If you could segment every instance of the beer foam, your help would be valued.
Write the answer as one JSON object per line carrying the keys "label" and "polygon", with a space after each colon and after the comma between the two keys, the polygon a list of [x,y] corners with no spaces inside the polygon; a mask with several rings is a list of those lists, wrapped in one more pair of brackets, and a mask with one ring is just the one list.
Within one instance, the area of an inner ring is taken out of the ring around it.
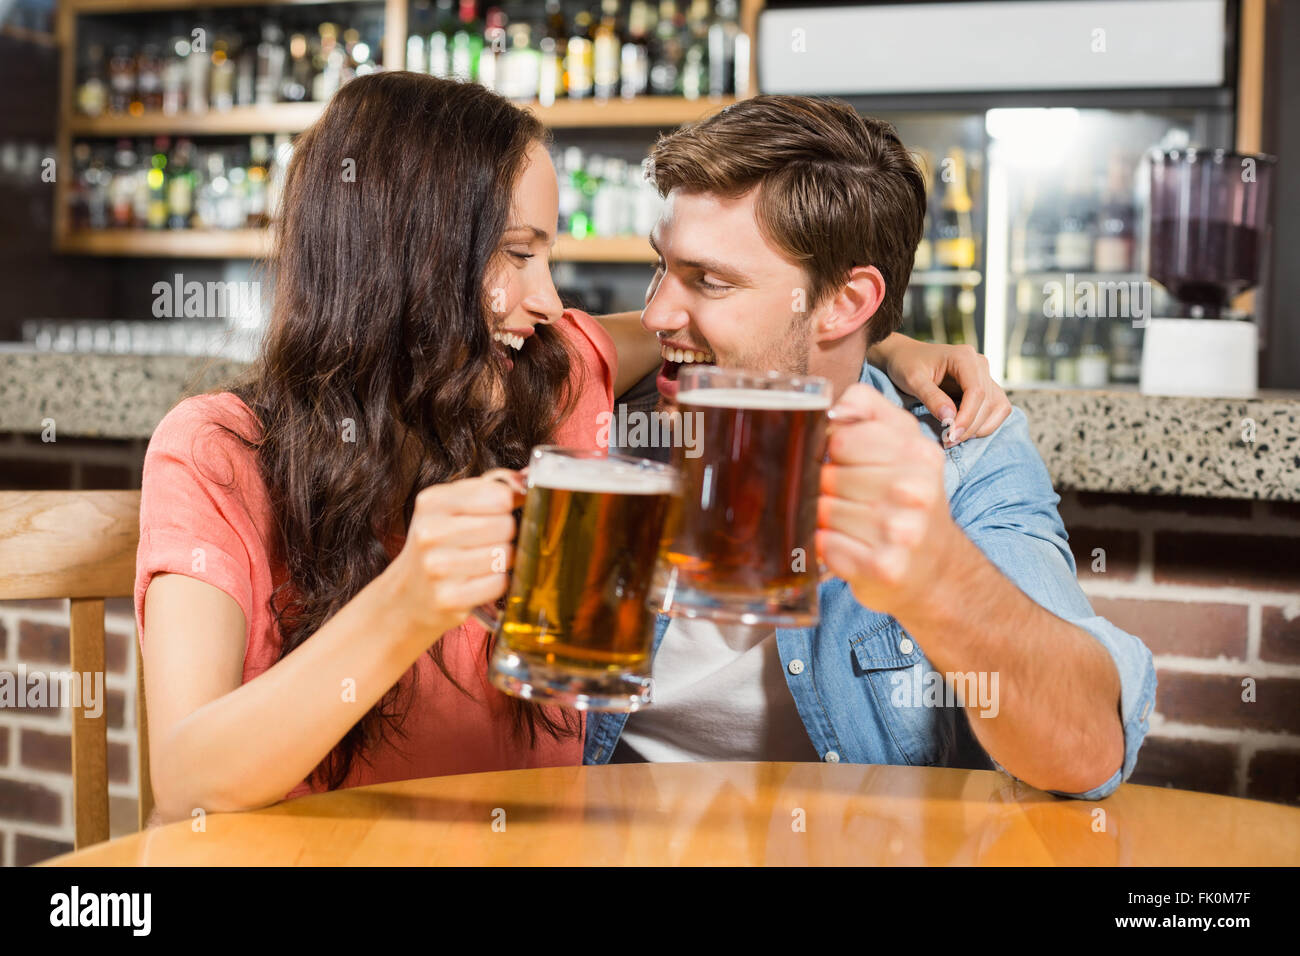
{"label": "beer foam", "polygon": [[693,388],[677,392],[676,400],[681,405],[690,405],[739,409],[789,410],[807,411],[828,409],[831,404],[831,396],[824,394],[778,390],[735,388]]}
{"label": "beer foam", "polygon": [[534,486],[559,490],[630,495],[647,495],[670,494],[675,490],[675,477],[672,472],[639,466],[617,459],[545,457],[529,465],[529,483]]}

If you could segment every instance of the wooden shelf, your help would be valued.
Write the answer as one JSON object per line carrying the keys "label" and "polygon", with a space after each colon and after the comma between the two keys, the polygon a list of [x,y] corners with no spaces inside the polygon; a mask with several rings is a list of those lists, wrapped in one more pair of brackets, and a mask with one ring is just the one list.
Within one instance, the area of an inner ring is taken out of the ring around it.
{"label": "wooden shelf", "polygon": [[309,127],[323,111],[324,104],[315,102],[283,103],[266,106],[240,106],[225,110],[209,110],[202,113],[181,112],[174,114],[151,112],[137,116],[120,114],[92,117],[76,115],[69,119],[68,127],[73,136],[128,137],[148,135],[233,135],[267,133],[297,133]]}
{"label": "wooden shelf", "polygon": [[[256,6],[291,6],[314,5],[338,2],[338,0],[61,0],[64,7],[73,14],[96,14],[129,13],[160,10],[208,10],[233,7]],[[382,3],[386,0],[348,0],[360,3]]]}
{"label": "wooden shelf", "polygon": [[628,100],[614,99],[602,102],[591,99],[558,101],[550,106],[523,104],[550,128],[636,127],[674,127],[699,120],[718,112],[735,101],[735,97],[689,99],[678,97],[644,96]]}
{"label": "wooden shelf", "polygon": [[556,242],[552,256],[553,261],[585,262],[590,263],[652,263],[658,260],[646,237],[640,236],[578,239],[567,236],[559,236]]}
{"label": "wooden shelf", "polygon": [[111,257],[218,258],[263,258],[271,248],[269,230],[253,229],[227,230],[170,230],[124,229],[92,230],[70,232],[56,246],[60,253]]}
{"label": "wooden shelf", "polygon": [[[68,120],[68,128],[73,136],[102,137],[158,135],[236,135],[266,133],[296,133],[308,128],[320,115],[326,104],[314,102],[254,106],[239,106],[224,110],[209,110],[202,113],[183,112],[172,114],[153,112],[137,116],[118,114],[93,117],[75,115]],[[734,98],[689,100],[677,97],[646,97],[632,100],[613,100],[603,103],[592,100],[561,101],[549,107],[525,104],[549,128],[672,127],[704,118],[734,102]]]}
{"label": "wooden shelf", "polygon": [[[265,258],[270,252],[270,231],[260,229],[206,230],[107,229],[70,232],[58,246],[60,253],[109,257],[218,258]],[[609,263],[653,263],[656,258],[646,239],[641,237],[575,239],[567,236],[558,238],[553,255],[554,261]]]}

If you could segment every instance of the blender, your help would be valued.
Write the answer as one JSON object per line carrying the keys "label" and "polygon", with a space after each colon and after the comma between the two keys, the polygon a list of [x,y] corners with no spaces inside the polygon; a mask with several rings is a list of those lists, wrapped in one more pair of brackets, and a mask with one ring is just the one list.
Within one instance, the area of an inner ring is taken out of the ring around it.
{"label": "blender", "polygon": [[1178,302],[1177,317],[1149,318],[1145,332],[1139,389],[1143,394],[1193,396],[1252,397],[1257,389],[1258,333],[1252,316],[1231,309],[1231,301],[1257,284],[1269,244],[1271,183],[1276,162],[1273,157],[1221,149],[1180,148],[1154,151],[1150,156],[1150,191],[1149,274]]}

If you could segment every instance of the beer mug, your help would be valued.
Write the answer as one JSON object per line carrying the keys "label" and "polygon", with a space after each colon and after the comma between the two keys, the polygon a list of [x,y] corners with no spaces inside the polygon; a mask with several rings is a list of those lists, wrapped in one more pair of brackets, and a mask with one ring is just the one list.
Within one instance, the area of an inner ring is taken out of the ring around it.
{"label": "beer mug", "polygon": [[677,489],[677,473],[668,465],[600,452],[540,446],[532,451],[511,584],[499,620],[479,609],[474,615],[498,635],[489,671],[494,685],[509,694],[534,701],[602,711],[635,711],[649,702],[654,618],[646,602],[669,502]]}
{"label": "beer mug", "polygon": [[692,416],[697,443],[693,456],[676,447],[672,462],[681,472],[681,491],[668,515],[651,593],[656,610],[679,617],[706,617],[717,621],[802,627],[818,624],[819,565],[815,548],[818,496],[832,386],[826,378],[742,371],[705,366],[680,371],[676,405],[681,416]]}

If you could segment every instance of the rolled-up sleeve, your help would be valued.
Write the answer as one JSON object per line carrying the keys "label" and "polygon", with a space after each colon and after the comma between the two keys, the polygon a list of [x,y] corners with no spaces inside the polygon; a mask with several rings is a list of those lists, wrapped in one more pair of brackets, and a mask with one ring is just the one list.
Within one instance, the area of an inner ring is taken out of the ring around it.
{"label": "rolled-up sleeve", "polygon": [[[1106,782],[1083,793],[1050,792],[1077,799],[1094,800],[1106,797],[1131,775],[1148,728],[1157,684],[1152,654],[1141,640],[1096,615],[1078,583],[1075,562],[1057,507],[1060,499],[1051,486],[1050,477],[1030,437],[1025,414],[1018,407],[996,432],[987,438],[971,440],[948,453],[956,467],[957,485],[949,492],[953,517],[973,542],[1021,590],[1042,607],[1093,636],[1105,648],[1114,663],[1120,682],[1119,714],[1124,736],[1123,766]],[[1006,771],[989,755],[999,770]]]}

